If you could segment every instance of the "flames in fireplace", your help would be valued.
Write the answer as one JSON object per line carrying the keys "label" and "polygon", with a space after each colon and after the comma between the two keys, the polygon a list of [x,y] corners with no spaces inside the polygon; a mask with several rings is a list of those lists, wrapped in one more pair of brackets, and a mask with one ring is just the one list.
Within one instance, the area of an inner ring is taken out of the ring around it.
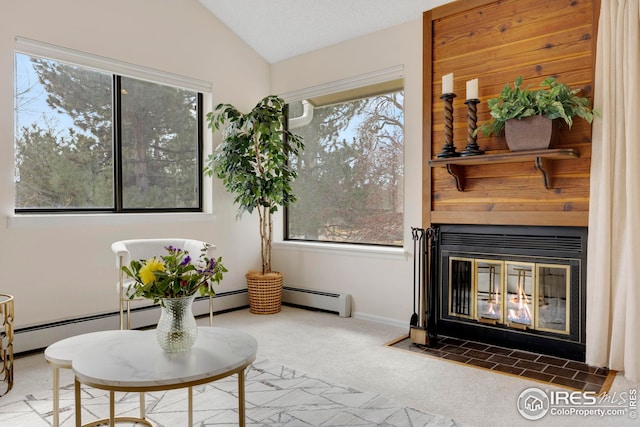
{"label": "flames in fireplace", "polygon": [[533,322],[533,317],[531,311],[531,299],[526,290],[527,278],[528,278],[527,273],[531,274],[531,270],[524,267],[513,267],[517,281],[515,294],[509,297],[509,301],[507,319],[510,324],[520,325],[516,327],[530,327]]}

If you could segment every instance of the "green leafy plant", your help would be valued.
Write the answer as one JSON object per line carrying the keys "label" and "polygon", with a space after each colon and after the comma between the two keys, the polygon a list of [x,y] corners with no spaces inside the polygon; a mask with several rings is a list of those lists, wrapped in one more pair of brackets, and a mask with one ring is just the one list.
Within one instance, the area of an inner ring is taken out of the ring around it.
{"label": "green leafy plant", "polygon": [[205,174],[209,176],[215,175],[222,180],[226,190],[236,195],[234,201],[239,206],[238,215],[258,209],[260,224],[262,274],[271,273],[271,254],[273,225],[272,214],[276,212],[279,206],[288,206],[296,201],[291,185],[297,174],[289,163],[290,156],[297,156],[304,146],[301,138],[287,130],[284,111],[285,103],[281,98],[271,95],[262,99],[249,113],[243,114],[230,104],[218,104],[213,112],[207,114],[207,120],[210,128],[215,131],[222,127],[223,140],[216,150],[207,160]]}
{"label": "green leafy plant", "polygon": [[480,126],[476,131],[481,130],[486,137],[492,134],[498,135],[502,133],[506,121],[512,119],[520,119],[536,115],[544,116],[550,119],[563,119],[571,129],[575,115],[585,119],[588,123],[592,123],[595,112],[589,107],[589,99],[578,95],[580,89],[571,89],[568,85],[558,82],[554,77],[549,77],[540,83],[540,87],[545,88],[531,90],[529,86],[522,88],[523,77],[519,76],[514,82],[513,88],[508,84],[503,88],[498,98],[492,98],[487,101],[491,116],[489,120]]}
{"label": "green leafy plant", "polygon": [[211,246],[205,244],[198,259],[192,259],[188,251],[171,246],[166,247],[167,254],[159,257],[155,257],[145,260],[132,260],[129,266],[123,266],[122,270],[130,277],[134,279],[134,283],[128,294],[129,298],[140,297],[153,299],[154,303],[164,298],[175,298],[189,296],[200,291],[200,296],[209,295],[214,296],[213,284],[221,281],[224,273],[228,271],[222,263],[222,257],[209,259],[206,255]]}

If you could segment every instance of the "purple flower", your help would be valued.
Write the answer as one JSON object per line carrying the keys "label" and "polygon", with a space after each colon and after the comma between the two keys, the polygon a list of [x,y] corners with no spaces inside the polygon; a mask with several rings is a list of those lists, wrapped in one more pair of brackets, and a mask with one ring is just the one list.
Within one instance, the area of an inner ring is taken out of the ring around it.
{"label": "purple flower", "polygon": [[185,266],[189,264],[191,262],[191,258],[188,254],[182,261],[179,265],[181,266]]}

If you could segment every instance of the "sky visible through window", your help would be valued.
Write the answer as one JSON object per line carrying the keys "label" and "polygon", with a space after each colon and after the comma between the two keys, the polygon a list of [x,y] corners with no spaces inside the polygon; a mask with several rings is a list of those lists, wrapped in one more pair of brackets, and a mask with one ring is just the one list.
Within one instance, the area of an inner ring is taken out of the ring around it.
{"label": "sky visible through window", "polygon": [[[40,81],[29,56],[17,53],[15,56],[15,73],[16,78],[15,87],[14,107],[16,112],[14,119],[15,130],[14,135],[18,135],[21,129],[35,124],[44,122],[56,129],[60,136],[68,136],[69,128],[73,129],[77,132],[82,132],[81,129],[74,125],[72,118],[67,114],[57,111],[46,103],[46,92],[45,88]],[[20,113],[17,114],[18,109]]]}

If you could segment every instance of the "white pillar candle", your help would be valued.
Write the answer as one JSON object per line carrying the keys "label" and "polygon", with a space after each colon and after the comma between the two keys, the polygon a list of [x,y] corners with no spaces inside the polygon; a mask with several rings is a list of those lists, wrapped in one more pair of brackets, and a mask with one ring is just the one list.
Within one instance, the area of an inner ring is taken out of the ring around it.
{"label": "white pillar candle", "polygon": [[466,82],[466,98],[467,100],[472,99],[478,99],[478,79],[476,78],[477,79],[473,79]]}
{"label": "white pillar candle", "polygon": [[442,93],[445,94],[449,93],[453,93],[453,73],[450,73],[442,76]]}

